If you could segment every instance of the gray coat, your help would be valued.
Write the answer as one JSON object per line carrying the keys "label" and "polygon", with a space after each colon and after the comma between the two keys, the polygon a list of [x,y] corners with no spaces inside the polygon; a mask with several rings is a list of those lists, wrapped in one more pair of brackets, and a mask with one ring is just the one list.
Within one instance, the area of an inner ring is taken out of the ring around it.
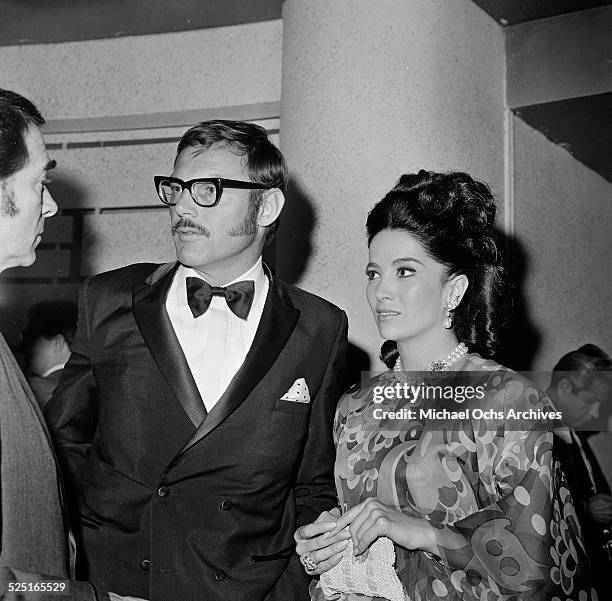
{"label": "gray coat", "polygon": [[[8,593],[9,582],[29,580],[68,579],[70,575],[70,551],[63,512],[61,484],[55,456],[44,420],[38,405],[8,346],[0,333],[0,456],[1,498],[0,531],[1,535],[0,558],[0,599],[28,599],[31,595]],[[70,599],[74,601],[94,600],[96,596],[90,584],[70,582]],[[48,596],[34,593],[36,599],[44,599]],[[48,599],[58,598],[56,594]]]}

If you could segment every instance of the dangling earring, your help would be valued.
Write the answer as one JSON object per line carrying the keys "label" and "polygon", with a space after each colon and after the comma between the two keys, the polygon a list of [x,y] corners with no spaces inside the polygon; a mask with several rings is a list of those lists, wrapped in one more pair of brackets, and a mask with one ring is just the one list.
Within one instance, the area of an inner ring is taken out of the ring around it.
{"label": "dangling earring", "polygon": [[443,326],[446,330],[452,328],[453,322],[451,311],[455,309],[458,303],[457,304],[458,297],[451,297],[447,302],[445,306],[446,312],[446,316],[443,322]]}

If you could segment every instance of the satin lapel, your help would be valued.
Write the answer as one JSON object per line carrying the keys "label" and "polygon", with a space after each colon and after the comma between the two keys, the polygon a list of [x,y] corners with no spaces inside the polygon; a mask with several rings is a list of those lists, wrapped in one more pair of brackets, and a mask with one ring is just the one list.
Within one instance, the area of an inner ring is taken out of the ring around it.
{"label": "satin lapel", "polygon": [[278,288],[271,278],[268,295],[257,331],[250,349],[241,367],[232,380],[226,391],[201,424],[190,441],[183,448],[183,452],[205,437],[232,413],[243,401],[270,369],[285,346],[295,327],[299,314],[284,291]]}
{"label": "satin lapel", "polygon": [[137,325],[159,369],[182,407],[195,427],[198,427],[207,414],[196,385],[165,308],[166,297],[178,265],[177,263],[173,268],[167,269],[158,280],[154,275],[144,283],[135,284],[133,288],[133,311]]}

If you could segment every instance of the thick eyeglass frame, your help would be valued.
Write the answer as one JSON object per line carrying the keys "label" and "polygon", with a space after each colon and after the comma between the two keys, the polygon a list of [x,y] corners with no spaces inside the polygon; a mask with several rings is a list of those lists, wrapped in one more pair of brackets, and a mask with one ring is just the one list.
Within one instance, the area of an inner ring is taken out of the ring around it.
{"label": "thick eyeglass frame", "polygon": [[[197,205],[206,208],[211,208],[219,204],[222,194],[224,188],[241,189],[270,189],[274,186],[259,183],[221,178],[200,178],[184,181],[178,178],[167,176],[154,176],[155,185],[158,196],[163,203],[169,206],[173,206],[177,203],[168,202],[161,191],[161,183],[164,182],[174,183],[181,186],[182,190],[188,189],[191,197]],[[215,201],[211,204],[201,204],[196,198],[193,191],[193,185],[198,183],[211,183],[215,186],[216,192]]]}

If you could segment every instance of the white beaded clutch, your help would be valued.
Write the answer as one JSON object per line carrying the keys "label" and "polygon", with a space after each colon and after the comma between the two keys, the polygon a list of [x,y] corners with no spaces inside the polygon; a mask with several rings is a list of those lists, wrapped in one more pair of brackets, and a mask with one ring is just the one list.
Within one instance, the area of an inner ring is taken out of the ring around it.
{"label": "white beaded clutch", "polygon": [[353,548],[351,539],[345,550],[341,562],[320,576],[320,585],[326,597],[332,597],[340,593],[350,593],[382,598],[391,601],[405,601],[404,589],[394,569],[395,553],[392,541],[386,537],[380,537],[368,548],[368,554],[365,559],[353,556]]}

